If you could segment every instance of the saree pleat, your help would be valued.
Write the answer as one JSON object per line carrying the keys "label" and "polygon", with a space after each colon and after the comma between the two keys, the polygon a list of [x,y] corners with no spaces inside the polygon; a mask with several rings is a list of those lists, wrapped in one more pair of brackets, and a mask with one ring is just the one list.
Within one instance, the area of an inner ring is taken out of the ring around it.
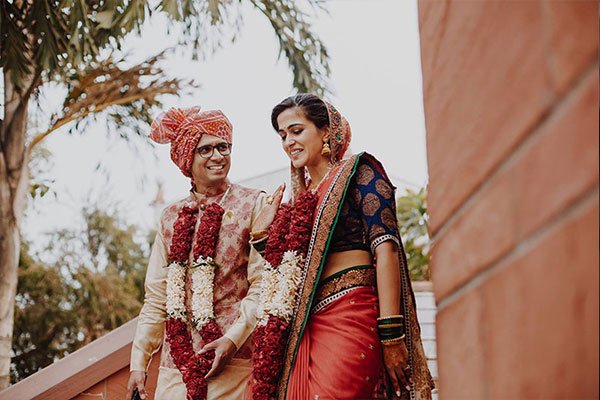
{"label": "saree pleat", "polygon": [[311,316],[307,324],[305,332],[301,340],[293,370],[291,374],[287,395],[287,399],[371,399],[376,385],[381,376],[382,370],[381,349],[376,330],[376,319],[378,315],[377,296],[374,287],[360,287],[352,290]]}

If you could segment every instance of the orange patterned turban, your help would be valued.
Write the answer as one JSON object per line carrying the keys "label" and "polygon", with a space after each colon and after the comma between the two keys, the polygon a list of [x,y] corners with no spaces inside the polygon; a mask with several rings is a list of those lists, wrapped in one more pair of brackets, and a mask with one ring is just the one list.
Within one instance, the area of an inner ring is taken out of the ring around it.
{"label": "orange patterned turban", "polygon": [[192,165],[197,144],[203,134],[207,134],[221,138],[231,145],[232,141],[232,125],[225,115],[219,110],[201,111],[199,107],[189,108],[172,108],[162,113],[152,122],[150,136],[153,141],[163,144],[171,142],[171,158],[185,176],[192,177]]}

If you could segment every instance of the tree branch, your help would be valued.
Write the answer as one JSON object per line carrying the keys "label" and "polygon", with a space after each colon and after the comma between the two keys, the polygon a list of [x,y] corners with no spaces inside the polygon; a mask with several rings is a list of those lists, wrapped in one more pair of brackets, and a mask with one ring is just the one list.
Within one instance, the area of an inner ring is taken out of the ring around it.
{"label": "tree branch", "polygon": [[160,105],[158,97],[164,94],[177,94],[183,86],[193,88],[198,86],[192,81],[185,81],[178,79],[168,79],[161,68],[156,65],[163,58],[164,52],[150,58],[139,64],[127,69],[119,68],[124,60],[113,61],[111,57],[91,67],[83,74],[77,74],[70,77],[66,82],[70,89],[62,108],[63,112],[61,116],[54,116],[50,127],[45,131],[35,136],[28,145],[28,152],[53,132],[71,122],[81,122],[93,115],[97,115],[112,107],[122,107],[120,114],[130,114],[139,120],[149,120],[149,111],[151,107]]}

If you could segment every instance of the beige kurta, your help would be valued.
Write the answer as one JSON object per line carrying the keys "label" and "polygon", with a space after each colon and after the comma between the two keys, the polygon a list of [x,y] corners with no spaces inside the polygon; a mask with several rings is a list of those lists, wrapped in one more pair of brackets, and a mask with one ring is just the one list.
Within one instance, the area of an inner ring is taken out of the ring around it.
{"label": "beige kurta", "polygon": [[[237,185],[233,185],[221,204],[225,210],[215,260],[219,266],[215,273],[214,306],[215,318],[225,334],[236,346],[238,350],[235,356],[219,375],[208,380],[208,399],[243,399],[251,369],[251,340],[248,340],[256,325],[256,309],[259,297],[259,284],[263,263],[262,258],[247,244],[254,220],[263,206],[265,197],[263,193]],[[151,253],[145,281],[145,297],[132,347],[130,371],[146,371],[153,355],[162,347],[161,361],[155,399],[185,400],[186,390],[180,373],[174,365],[164,335],[164,324],[166,313],[166,287],[168,252],[173,233],[173,225],[182,206],[194,200],[191,196],[167,207],[163,213],[160,226]],[[203,344],[198,331],[192,330],[195,351],[199,351]],[[206,199],[208,201],[222,201],[219,197]],[[198,224],[202,214],[200,210]]]}

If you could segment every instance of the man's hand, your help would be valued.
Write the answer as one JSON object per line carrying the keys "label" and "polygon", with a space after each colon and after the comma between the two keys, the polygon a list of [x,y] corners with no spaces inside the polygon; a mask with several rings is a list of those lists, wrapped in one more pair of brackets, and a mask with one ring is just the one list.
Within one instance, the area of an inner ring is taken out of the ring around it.
{"label": "man's hand", "polygon": [[213,350],[215,351],[215,357],[211,368],[208,372],[205,377],[207,379],[218,375],[229,362],[237,350],[235,344],[227,337],[224,336],[212,342],[207,344],[200,350],[199,354],[203,354]]}
{"label": "man's hand", "polygon": [[146,399],[147,395],[145,389],[145,381],[146,375],[144,371],[131,371],[129,380],[127,386],[127,392],[125,400],[131,400],[133,395],[133,391],[137,388],[141,399]]}

